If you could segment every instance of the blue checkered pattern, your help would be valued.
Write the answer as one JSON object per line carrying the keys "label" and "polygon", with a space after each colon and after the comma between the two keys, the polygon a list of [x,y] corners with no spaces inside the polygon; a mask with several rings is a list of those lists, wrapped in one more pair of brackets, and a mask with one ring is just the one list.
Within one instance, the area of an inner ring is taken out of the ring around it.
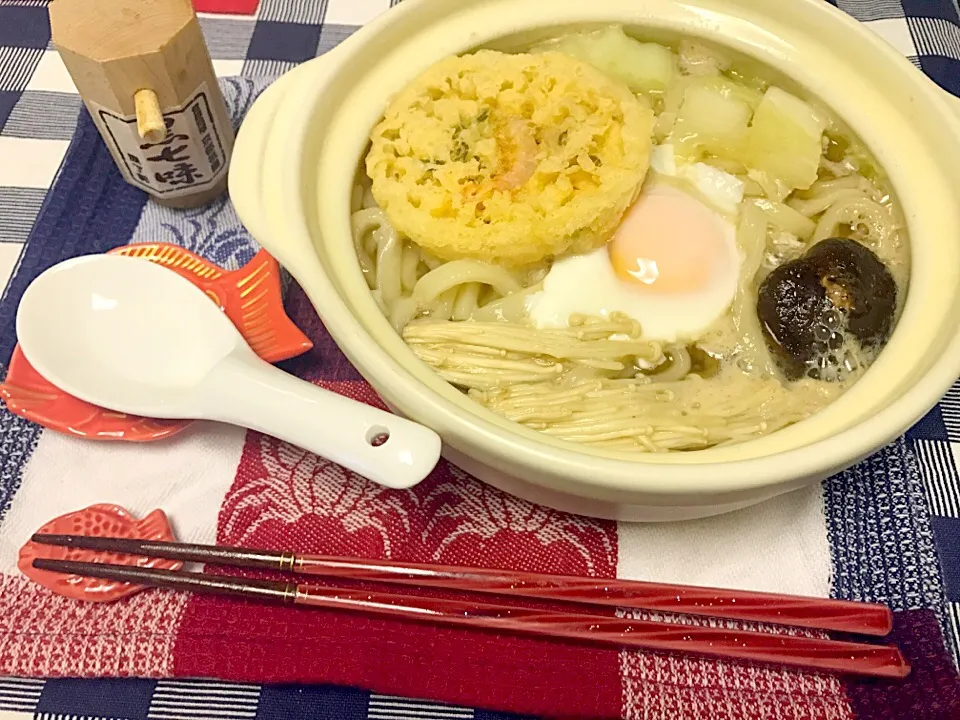
{"label": "blue checkered pattern", "polygon": [[328,686],[259,686],[199,681],[147,680],[60,680],[0,679],[0,716],[5,720],[215,720],[508,720],[522,720],[515,716],[374,694],[358,690]]}
{"label": "blue checkered pattern", "polygon": [[[933,526],[935,544],[943,575],[947,604],[947,629],[955,659],[960,659],[960,472],[960,383],[957,383],[938,406],[908,432],[907,437],[917,457]],[[957,0],[829,0],[833,4],[862,21],[894,45],[939,85],[955,95],[960,96],[960,5]]]}
{"label": "blue checkered pattern", "polygon": [[[197,681],[0,679],[0,719],[50,718],[156,720],[228,718],[235,719],[425,720],[506,719],[506,715],[377,695],[358,690],[321,686],[252,686]],[[45,0],[0,0],[0,286],[5,285],[57,172],[74,129],[80,103],[73,86],[50,42]],[[218,75],[276,75],[335,46],[360,26],[400,0],[263,0],[255,17],[209,15],[200,19]],[[863,543],[912,548],[913,555],[902,555],[921,566],[930,559],[929,546],[934,544],[942,571],[948,611],[945,622],[955,654],[960,653],[960,383],[899,443],[905,462],[903,476],[889,479],[901,484],[921,482],[932,518],[933,538],[902,538],[889,528],[831,527],[831,533],[872,533]],[[960,96],[960,13],[957,0],[830,0],[890,42],[943,88]],[[0,429],[0,445],[16,444],[25,450],[36,441],[36,431],[20,427]],[[926,590],[905,586],[902,597],[889,599],[898,607],[909,608]],[[35,161],[28,167],[10,167],[3,157],[28,148]],[[825,491],[828,503],[844,503],[844,488],[828,483]],[[860,589],[845,586],[843,596],[856,597]],[[853,511],[835,517],[854,517]]]}

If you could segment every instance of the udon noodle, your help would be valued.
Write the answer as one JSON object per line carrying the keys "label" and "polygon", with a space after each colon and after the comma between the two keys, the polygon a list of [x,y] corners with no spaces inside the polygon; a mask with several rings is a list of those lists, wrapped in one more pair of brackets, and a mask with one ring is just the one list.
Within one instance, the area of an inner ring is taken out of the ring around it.
{"label": "udon noodle", "polygon": [[[645,339],[641,324],[617,311],[605,317],[574,314],[564,328],[538,328],[528,320],[529,299],[540,291],[552,260],[512,268],[470,257],[441,261],[395,229],[374,199],[369,178],[362,174],[353,195],[352,226],[359,266],[378,305],[415,354],[444,379],[496,414],[557,438],[598,447],[653,452],[698,449],[740,442],[774,431],[807,418],[842,393],[872,359],[855,352],[835,376],[786,380],[766,344],[757,309],[757,287],[776,268],[799,257],[826,238],[851,238],[867,247],[888,266],[902,289],[907,275],[905,238],[887,185],[863,148],[833,120],[824,136],[818,179],[808,189],[794,190],[738,162],[708,157],[703,161],[740,178],[744,191],[736,228],[736,243],[742,261],[731,307],[705,334],[692,341],[668,343]],[[647,94],[655,114],[654,138],[662,142],[673,130],[686,84],[695,83],[703,74],[678,75],[666,92]],[[685,67],[697,67],[708,77],[737,77],[730,73],[689,61]]]}

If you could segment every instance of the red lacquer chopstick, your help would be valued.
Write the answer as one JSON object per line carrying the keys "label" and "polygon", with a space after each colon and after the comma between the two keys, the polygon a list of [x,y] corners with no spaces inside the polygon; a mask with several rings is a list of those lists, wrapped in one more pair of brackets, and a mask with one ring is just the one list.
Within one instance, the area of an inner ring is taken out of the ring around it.
{"label": "red lacquer chopstick", "polygon": [[36,559],[32,564],[39,569],[84,576],[124,581],[148,586],[210,594],[266,599],[304,606],[355,611],[410,620],[589,642],[656,651],[678,652],[787,666],[834,673],[896,679],[905,677],[911,670],[896,647],[788,635],[743,631],[499,605],[465,600],[424,597],[394,593],[219,576],[109,564]]}
{"label": "red lacquer chopstick", "polygon": [[788,595],[623,580],[540,574],[492,569],[408,563],[394,561],[311,555],[233,547],[72,535],[38,535],[32,539],[39,543],[178,560],[252,568],[279,570],[354,581],[390,583],[424,588],[447,589],[538,599],[629,608],[748,621],[789,625],[798,627],[879,636],[887,635],[892,627],[892,613],[888,607],[876,604]]}

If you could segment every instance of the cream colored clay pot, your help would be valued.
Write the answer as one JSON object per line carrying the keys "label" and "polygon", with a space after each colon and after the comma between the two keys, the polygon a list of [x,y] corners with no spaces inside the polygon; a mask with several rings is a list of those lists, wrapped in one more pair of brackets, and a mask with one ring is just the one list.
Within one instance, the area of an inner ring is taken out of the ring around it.
{"label": "cream colored clay pot", "polygon": [[[287,73],[259,97],[239,132],[228,183],[239,216],[258,241],[298,280],[343,352],[396,412],[428,425],[443,436],[444,457],[496,487],[534,501],[576,513],[626,520],[659,521],[701,517],[741,508],[823,479],[861,460],[904,432],[936,403],[960,374],[960,202],[960,103],[932,84],[900,54],[857,22],[819,0],[771,3],[766,0],[591,0],[407,0],[357,32],[335,50]],[[907,221],[912,248],[912,279],[902,317],[887,347],[865,376],[837,401],[808,420],[762,438],[735,446],[683,453],[640,455],[595,450],[555,440],[495,416],[441,380],[408,349],[379,311],[361,275],[350,233],[350,197],[355,174],[370,131],[394,93],[439,58],[483,45],[509,50],[577,26],[618,23],[640,37],[694,36],[725,45],[761,61],[828,105],[866,142],[890,176]]]}

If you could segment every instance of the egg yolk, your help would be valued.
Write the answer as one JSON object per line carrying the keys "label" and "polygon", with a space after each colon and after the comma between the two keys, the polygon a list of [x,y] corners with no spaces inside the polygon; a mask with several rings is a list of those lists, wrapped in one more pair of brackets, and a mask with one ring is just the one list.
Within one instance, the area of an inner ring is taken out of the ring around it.
{"label": "egg yolk", "polygon": [[672,187],[656,187],[644,192],[625,216],[608,246],[611,264],[618,277],[636,286],[656,292],[674,293],[698,290],[708,285],[714,268],[721,263],[724,244],[722,229],[714,213],[697,200]]}

